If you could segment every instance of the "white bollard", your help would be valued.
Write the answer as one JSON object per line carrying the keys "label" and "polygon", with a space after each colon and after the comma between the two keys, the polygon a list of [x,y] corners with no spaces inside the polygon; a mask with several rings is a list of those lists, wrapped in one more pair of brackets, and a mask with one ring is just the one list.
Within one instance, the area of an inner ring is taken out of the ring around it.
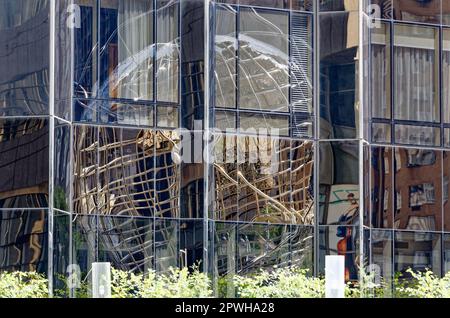
{"label": "white bollard", "polygon": [[336,255],[329,255],[325,257],[325,298],[345,298],[345,257]]}
{"label": "white bollard", "polygon": [[100,262],[98,263],[92,263],[92,298],[111,298],[111,267],[109,262]]}

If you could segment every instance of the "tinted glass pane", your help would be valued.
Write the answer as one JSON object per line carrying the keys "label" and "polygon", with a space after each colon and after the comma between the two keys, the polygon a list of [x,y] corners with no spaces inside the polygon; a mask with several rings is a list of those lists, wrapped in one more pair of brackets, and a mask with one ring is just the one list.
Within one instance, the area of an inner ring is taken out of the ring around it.
{"label": "tinted glass pane", "polygon": [[289,59],[288,54],[289,50],[288,31],[288,15],[280,12],[273,12],[243,8],[240,10],[239,59],[239,107],[244,108],[270,110],[275,110],[284,112],[288,111],[289,99],[288,95],[289,89],[289,69],[288,65]]}
{"label": "tinted glass pane", "polygon": [[0,270],[5,271],[37,271],[43,273],[47,272],[48,234],[48,216],[46,210],[18,210],[12,211],[2,210],[0,214]]}
{"label": "tinted glass pane", "polygon": [[320,164],[319,169],[320,173],[319,177],[320,183],[320,224],[329,224],[352,225],[358,224],[359,220],[359,158],[359,150],[357,142],[345,142],[321,142],[319,150]]}
{"label": "tinted glass pane", "polygon": [[442,78],[442,87],[441,91],[442,97],[442,103],[443,121],[446,123],[450,123],[450,90],[447,88],[450,87],[450,29],[443,29],[442,35],[443,39],[442,46],[442,62],[441,66]]}
{"label": "tinted glass pane", "polygon": [[450,177],[450,154],[448,151],[444,151],[443,154],[443,186],[442,190],[443,210],[443,223],[444,231],[450,231],[450,204],[449,199],[450,189],[449,185]]}
{"label": "tinted glass pane", "polygon": [[71,242],[70,231],[71,223],[70,214],[56,211],[54,211],[53,224],[53,230],[52,234],[53,238],[53,281],[54,295],[62,297],[69,297],[69,290],[67,285],[67,281],[69,274],[68,272],[69,268],[71,251],[70,250]]}
{"label": "tinted glass pane", "polygon": [[254,134],[258,133],[265,134],[269,134],[275,137],[278,136],[289,136],[289,117],[285,116],[281,116],[261,114],[248,114],[240,113],[239,121],[240,125],[240,132],[243,133]]}
{"label": "tinted glass pane", "polygon": [[5,0],[0,2],[0,64],[2,68],[0,75],[0,115],[33,115],[48,114],[49,74],[49,65],[50,59],[49,55],[50,25],[49,15],[50,1],[46,0]]}
{"label": "tinted glass pane", "polygon": [[145,273],[153,269],[154,244],[153,239],[153,223],[152,219],[142,218],[102,217],[99,217],[98,232],[98,257],[100,262],[110,262],[112,267],[116,269],[138,273]]}
{"label": "tinted glass pane", "polygon": [[179,252],[179,235],[178,222],[174,220],[169,220],[157,219],[155,226],[155,250],[156,272],[167,272],[171,267],[176,268],[179,264],[178,260]]}
{"label": "tinted glass pane", "polygon": [[235,108],[236,104],[236,54],[237,46],[236,23],[236,13],[235,9],[229,6],[218,6],[216,10],[215,50],[215,107],[226,107]]}
{"label": "tinted glass pane", "polygon": [[371,226],[377,228],[393,228],[393,152],[391,148],[377,147],[372,147],[371,164],[371,172],[370,176],[371,180],[371,192],[372,214],[370,220]]}
{"label": "tinted glass pane", "polygon": [[70,125],[60,123],[56,123],[55,131],[54,164],[53,196],[54,208],[69,212],[71,211],[70,202],[70,182],[72,174],[70,170],[70,141],[72,136],[70,130]]}
{"label": "tinted glass pane", "polygon": [[423,271],[427,269],[432,270],[435,274],[440,275],[441,273],[441,234],[416,232],[395,232],[395,241],[394,245],[395,259],[394,266],[395,272],[399,272],[403,274],[407,277],[410,275],[405,272],[409,268],[415,271]]}
{"label": "tinted glass pane", "polygon": [[155,132],[147,130],[137,130],[113,128],[105,128],[103,127],[99,129],[100,136],[99,151],[99,180],[100,184],[99,201],[99,211],[103,214],[131,215],[152,216],[154,209],[154,179],[155,167],[154,140]]}
{"label": "tinted glass pane", "polygon": [[154,54],[153,37],[153,0],[140,0],[110,1],[102,0],[100,11],[100,27],[101,43],[100,48],[101,78],[100,95],[104,97],[133,99],[134,100],[153,100],[153,58]]}
{"label": "tinted glass pane", "polygon": [[442,153],[438,151],[419,149],[411,149],[397,148],[395,151],[395,192],[394,203],[395,207],[394,222],[394,226],[399,229],[420,230],[424,231],[429,230],[434,230],[439,231],[442,227],[442,204],[441,200],[442,190],[441,184],[442,180],[441,170],[442,162]]}
{"label": "tinted glass pane", "polygon": [[358,38],[358,12],[337,12],[332,13],[324,13],[320,14],[320,105],[320,132],[322,138],[355,138],[357,135],[357,128],[356,119],[358,115],[356,107],[356,103],[358,99],[356,87],[356,64],[355,59],[357,54]]}
{"label": "tinted glass pane", "polygon": [[379,118],[391,118],[391,104],[390,100],[391,94],[390,80],[391,76],[390,67],[390,25],[386,23],[382,23],[380,28],[374,28],[370,30],[372,31],[371,38],[371,75],[372,73],[371,84],[372,89],[371,93],[372,97],[371,101],[372,117]]}
{"label": "tinted glass pane", "polygon": [[157,89],[157,101],[178,102],[179,98],[178,94],[179,86],[179,34],[178,30],[179,8],[178,1],[157,0],[157,36],[156,40],[157,44],[156,67]]}
{"label": "tinted glass pane", "polygon": [[387,295],[389,294],[390,290],[389,290],[394,276],[393,265],[393,231],[377,230],[370,230],[370,250],[371,248],[370,257],[370,264],[373,264],[373,269],[375,273],[380,273],[382,281],[385,285],[387,290],[386,291]]}
{"label": "tinted glass pane", "polygon": [[411,26],[396,24],[394,27],[394,84],[394,115],[395,119],[433,122],[439,122],[440,118],[437,94],[438,94],[437,79],[437,64],[436,60],[437,34],[437,29],[427,27]]}
{"label": "tinted glass pane", "polygon": [[0,176],[0,208],[21,208],[48,207],[48,202],[49,155],[49,128],[47,120],[39,119],[0,119]]}
{"label": "tinted glass pane", "polygon": [[345,281],[354,281],[358,279],[359,253],[359,228],[350,226],[321,226],[319,229],[319,265],[320,273],[324,274],[325,262],[325,255],[341,255],[345,256]]}
{"label": "tinted glass pane", "polygon": [[96,0],[75,0],[74,4],[78,5],[80,9],[80,27],[74,29],[74,94],[75,96],[87,98],[87,97],[96,96],[96,89],[98,74],[98,59],[97,55],[98,51],[98,35],[96,31],[98,26],[98,9]]}

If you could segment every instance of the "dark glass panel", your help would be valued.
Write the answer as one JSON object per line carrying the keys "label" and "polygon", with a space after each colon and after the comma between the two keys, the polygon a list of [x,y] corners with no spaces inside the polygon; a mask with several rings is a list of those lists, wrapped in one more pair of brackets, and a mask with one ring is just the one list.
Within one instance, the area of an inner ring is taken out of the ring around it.
{"label": "dark glass panel", "polygon": [[184,221],[184,220],[180,222],[180,234],[179,232],[180,240],[180,268],[187,267],[198,266],[201,271],[204,263],[203,260],[203,255],[204,245],[208,242],[204,242],[203,235],[203,220],[199,220],[191,221],[192,220]]}
{"label": "dark glass panel", "polygon": [[156,219],[155,224],[155,252],[156,272],[167,272],[171,267],[175,268],[180,265],[179,258],[180,255],[179,250],[179,230],[178,221],[174,220],[162,219]]}
{"label": "dark glass panel", "polygon": [[99,216],[98,229],[98,262],[110,262],[112,267],[116,269],[138,273],[146,273],[153,270],[154,256],[153,227],[153,220],[148,218],[110,217]]}
{"label": "dark glass panel", "polygon": [[2,0],[0,4],[0,65],[2,66],[0,74],[0,115],[9,116],[43,115],[49,113],[49,72],[50,56],[49,52],[50,30],[50,0]]}
{"label": "dark glass panel", "polygon": [[90,275],[92,268],[92,263],[97,262],[98,258],[98,241],[97,236],[98,220],[98,216],[77,215],[72,218],[72,262],[74,265],[73,269],[74,269],[73,273],[78,274],[79,283],[74,286],[73,291],[75,298],[88,298],[90,295],[90,288],[88,287],[91,281]]}
{"label": "dark glass panel", "polygon": [[61,122],[56,122],[55,132],[54,161],[53,199],[54,204],[53,207],[57,209],[69,212],[71,211],[70,202],[70,182],[72,174],[70,170],[70,150],[71,130],[69,125]]}
{"label": "dark glass panel", "polygon": [[12,211],[4,210],[0,212],[0,271],[37,271],[43,273],[47,273],[48,237],[48,212],[45,210],[16,210]]}
{"label": "dark glass panel", "polygon": [[323,1],[319,1],[319,7],[320,11],[358,11],[358,3],[361,1],[355,0],[327,0]]}
{"label": "dark glass panel", "polygon": [[54,295],[58,297],[69,297],[69,287],[67,283],[71,261],[70,258],[71,251],[70,250],[71,242],[70,231],[71,223],[70,214],[57,211],[54,211],[53,224],[53,230],[52,234],[53,240],[53,283]]}
{"label": "dark glass panel", "polygon": [[49,150],[49,125],[47,120],[41,119],[0,119],[0,176],[0,208],[31,208],[48,207]]}
{"label": "dark glass panel", "polygon": [[358,32],[358,12],[339,12],[337,13],[324,13],[320,14],[320,136],[327,139],[338,138],[356,138],[358,135],[358,127],[357,120],[358,116],[357,105],[358,99],[356,85],[357,60]]}
{"label": "dark glass panel", "polygon": [[80,27],[74,29],[74,96],[82,98],[89,98],[97,95],[96,90],[98,75],[98,23],[98,0],[75,0],[74,4],[80,7]]}
{"label": "dark glass panel", "polygon": [[[441,91],[442,97],[442,115],[444,123],[450,123],[450,90],[447,88],[450,87],[450,29],[446,28],[442,28],[442,57],[441,64],[440,69],[441,67],[442,83]],[[450,8],[450,1],[449,4],[449,10]],[[446,144],[447,147],[450,144]]]}
{"label": "dark glass panel", "polygon": [[441,199],[442,195],[442,174],[441,170],[442,164],[442,152],[424,149],[395,148],[395,181],[394,204],[395,208],[394,219],[394,227],[397,229],[404,229],[422,231],[438,231],[442,229],[442,203]]}
{"label": "dark glass panel", "polygon": [[319,210],[320,224],[349,225],[355,225],[359,224],[359,199],[360,195],[359,190],[359,146],[357,141],[336,141],[334,142],[320,142],[319,151],[320,164],[319,169],[320,173],[319,177],[320,183],[320,206]]}
{"label": "dark glass panel", "polygon": [[99,121],[106,123],[112,123],[121,125],[138,126],[153,126],[154,122],[154,109],[153,105],[145,105],[126,103],[117,103],[106,100],[104,101],[97,101],[99,116]]}
{"label": "dark glass panel", "polygon": [[448,274],[446,273],[450,272],[450,234],[444,234],[443,239],[443,254],[444,259],[443,261],[444,267],[443,271],[444,270],[443,274]]}
{"label": "dark glass panel", "polygon": [[391,148],[379,147],[372,147],[371,152],[370,187],[372,208],[370,219],[370,225],[375,228],[393,228],[393,152]]}
{"label": "dark glass panel", "polygon": [[379,123],[372,123],[372,142],[381,143],[386,143],[390,144],[391,142],[391,124]]}

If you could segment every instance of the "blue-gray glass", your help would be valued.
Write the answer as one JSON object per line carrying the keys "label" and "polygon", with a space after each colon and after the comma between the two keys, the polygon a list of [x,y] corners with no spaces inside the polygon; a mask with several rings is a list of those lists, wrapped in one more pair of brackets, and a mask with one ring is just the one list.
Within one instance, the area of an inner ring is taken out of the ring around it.
{"label": "blue-gray glass", "polygon": [[53,208],[69,212],[71,211],[70,204],[70,185],[72,173],[70,170],[70,141],[72,137],[70,127],[68,124],[56,121],[54,136],[55,141],[54,152],[54,162],[53,185]]}
{"label": "blue-gray glass", "polygon": [[396,276],[400,274],[402,278],[409,278],[412,276],[406,270],[411,269],[414,271],[423,271],[429,269],[439,276],[441,275],[441,233],[421,232],[405,232],[395,231],[394,254],[394,268]]}
{"label": "blue-gray glass", "polygon": [[100,15],[100,49],[99,53],[100,69],[100,76],[99,97],[129,99],[136,101],[143,100],[153,100],[153,61],[154,57],[153,28],[153,0],[124,0],[113,3],[105,0],[101,0]]}
{"label": "blue-gray glass", "polygon": [[48,210],[4,210],[0,212],[0,253],[2,256],[0,260],[0,271],[18,271],[47,273],[48,259]]}
{"label": "blue-gray glass", "polygon": [[14,119],[0,119],[0,176],[0,208],[40,208],[48,206],[49,182],[49,125],[48,120],[30,118]]}
{"label": "blue-gray glass", "polygon": [[319,256],[318,263],[319,261],[319,273],[323,275],[325,267],[325,256],[330,255],[341,255],[345,256],[345,280],[346,282],[358,280],[358,272],[360,254],[359,253],[359,228],[351,226],[319,226],[319,236],[318,240],[319,244],[318,248]]}
{"label": "blue-gray glass", "polygon": [[154,256],[153,220],[149,218],[144,218],[134,217],[134,218],[115,216],[99,216],[98,227],[98,262],[110,262],[112,267],[116,269],[136,273],[147,273],[153,270]]}
{"label": "blue-gray glass", "polygon": [[74,44],[71,36],[73,29],[67,26],[76,26],[76,20],[72,20],[70,19],[76,17],[76,7],[70,7],[72,0],[60,0],[55,2],[55,62],[54,66],[55,70],[55,87],[54,91],[55,97],[54,115],[67,120],[71,120],[71,104],[70,102],[72,90],[72,76],[73,72],[72,68],[73,58],[72,53],[74,50]]}
{"label": "blue-gray glass", "polygon": [[53,229],[52,233],[53,241],[53,287],[54,295],[61,297],[68,297],[70,292],[67,283],[70,273],[70,258],[71,250],[70,252],[71,240],[70,232],[71,224],[71,217],[69,213],[54,211],[53,220]]}
{"label": "blue-gray glass", "polygon": [[1,67],[0,78],[0,116],[16,116],[41,115],[49,113],[49,66],[50,60],[49,49],[50,33],[49,6],[50,0],[5,0],[0,2],[0,63]]}
{"label": "blue-gray glass", "polygon": [[320,160],[319,165],[319,189],[320,193],[319,212],[319,221],[321,225],[355,225],[359,224],[360,201],[359,184],[359,146],[357,141],[342,141],[326,142],[324,141],[319,143],[319,156]]}
{"label": "blue-gray glass", "polygon": [[384,147],[372,147],[370,160],[371,164],[370,175],[370,189],[371,213],[369,217],[370,226],[374,228],[393,228],[393,174],[394,170],[393,159],[393,153],[392,148]]}
{"label": "blue-gray glass", "polygon": [[155,222],[154,238],[155,246],[155,257],[156,271],[164,273],[169,271],[170,267],[176,268],[180,265],[181,253],[179,246],[179,221],[166,219],[156,219]]}
{"label": "blue-gray glass", "polygon": [[[399,0],[393,0],[393,18],[397,20],[413,22],[417,22],[435,24],[441,24],[441,0],[421,0],[417,1]],[[449,2],[444,0],[443,3]]]}
{"label": "blue-gray glass", "polygon": [[394,228],[399,229],[425,231],[440,231],[442,228],[442,174],[441,170],[442,164],[442,152],[428,149],[396,148],[394,155],[395,163],[393,171],[395,171],[394,210]]}
{"label": "blue-gray glass", "polygon": [[358,135],[358,128],[356,122],[358,115],[356,108],[356,104],[358,99],[356,87],[356,60],[358,41],[358,19],[351,18],[353,13],[343,12],[336,12],[332,13],[324,13],[320,14],[320,128],[320,137],[329,139],[346,138],[356,138]]}
{"label": "blue-gray glass", "polygon": [[78,5],[80,14],[79,21],[79,27],[74,29],[74,68],[73,72],[74,80],[74,84],[73,93],[75,97],[86,98],[97,96],[96,89],[98,81],[98,27],[99,23],[98,16],[98,0],[91,0],[83,1],[77,0],[73,3]]}

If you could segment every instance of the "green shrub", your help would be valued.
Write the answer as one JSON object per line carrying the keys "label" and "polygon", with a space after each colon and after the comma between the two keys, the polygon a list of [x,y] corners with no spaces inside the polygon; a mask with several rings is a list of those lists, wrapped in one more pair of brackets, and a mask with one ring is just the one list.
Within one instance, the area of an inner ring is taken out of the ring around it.
{"label": "green shrub", "polygon": [[2,272],[0,275],[0,298],[44,298],[48,297],[48,282],[46,278],[41,274],[34,272]]}

